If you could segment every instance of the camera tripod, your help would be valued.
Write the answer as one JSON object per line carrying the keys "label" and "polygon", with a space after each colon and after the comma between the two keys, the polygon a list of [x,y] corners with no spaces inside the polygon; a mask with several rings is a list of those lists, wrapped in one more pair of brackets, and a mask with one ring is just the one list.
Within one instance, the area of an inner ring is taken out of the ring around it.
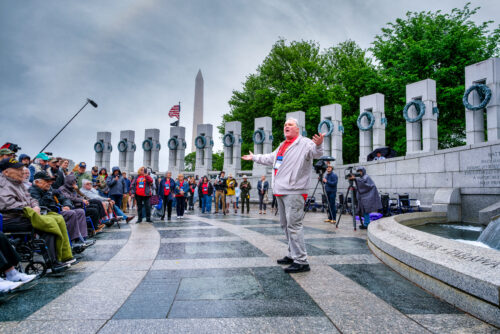
{"label": "camera tripod", "polygon": [[324,174],[324,172],[320,172],[322,173],[318,173],[318,180],[312,195],[307,200],[304,207],[304,217],[307,212],[312,198],[314,198],[315,193],[318,188],[318,185],[321,184],[323,192],[323,195],[326,200],[327,206],[327,213],[330,212],[330,216],[332,219],[334,218],[330,210],[330,206],[329,199],[326,193],[325,186],[323,182]]}
{"label": "camera tripod", "polygon": [[355,216],[356,208],[356,189],[354,185],[354,180],[348,179],[349,184],[346,193],[344,197],[344,201],[343,206],[336,223],[336,225],[337,229],[344,210],[346,210],[348,202],[349,195],[351,195],[351,201],[352,207],[351,205],[352,213],[353,227],[356,232],[356,225],[356,214]]}

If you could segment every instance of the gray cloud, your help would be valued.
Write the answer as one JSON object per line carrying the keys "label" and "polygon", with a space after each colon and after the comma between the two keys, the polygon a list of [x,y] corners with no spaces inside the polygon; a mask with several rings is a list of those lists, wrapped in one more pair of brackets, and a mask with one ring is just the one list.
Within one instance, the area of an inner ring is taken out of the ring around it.
{"label": "gray cloud", "polygon": [[[374,37],[386,23],[403,16],[407,11],[438,10],[448,11],[465,3],[452,0],[440,1],[385,1],[365,0],[343,1],[223,1],[154,1],[117,0],[113,1],[77,1],[73,2],[43,1],[2,2],[0,6],[0,76],[0,117],[2,125],[0,143],[11,141],[19,144],[25,153],[35,154],[82,105],[88,96],[99,103],[99,109],[86,108],[48,149],[54,153],[94,164],[93,145],[97,131],[111,131],[113,146],[117,144],[120,130],[136,130],[136,142],[142,142],[145,128],[160,128],[162,147],[160,169],[166,170],[168,162],[166,145],[169,135],[168,109],[180,100],[182,104],[181,126],[186,126],[188,147],[190,147],[194,81],[198,69],[202,70],[205,81],[205,122],[220,125],[222,114],[229,112],[228,101],[233,89],[239,89],[246,76],[254,71],[268,53],[272,45],[280,36],[290,40],[316,40],[325,48],[351,38],[367,49]],[[483,0],[472,3],[483,7],[475,18],[479,22],[500,18],[500,7],[493,1]],[[112,156],[112,165],[117,164],[118,154],[115,146]],[[136,155],[136,166],[143,161],[139,150]],[[220,141],[216,140],[216,149],[222,149]]]}

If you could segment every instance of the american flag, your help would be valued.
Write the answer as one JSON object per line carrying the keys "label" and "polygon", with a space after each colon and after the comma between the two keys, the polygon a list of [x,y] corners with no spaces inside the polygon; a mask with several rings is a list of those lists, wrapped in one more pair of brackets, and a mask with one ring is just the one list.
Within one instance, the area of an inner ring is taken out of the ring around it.
{"label": "american flag", "polygon": [[170,118],[175,117],[179,119],[180,113],[180,105],[174,105],[170,110],[168,114]]}

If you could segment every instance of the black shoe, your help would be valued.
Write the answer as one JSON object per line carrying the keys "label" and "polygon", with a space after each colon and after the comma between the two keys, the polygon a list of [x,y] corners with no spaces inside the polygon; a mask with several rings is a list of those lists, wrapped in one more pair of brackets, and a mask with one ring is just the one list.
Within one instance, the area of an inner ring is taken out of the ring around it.
{"label": "black shoe", "polygon": [[283,270],[287,273],[297,273],[310,271],[310,267],[309,264],[299,264],[294,262],[288,267]]}
{"label": "black shoe", "polygon": [[167,220],[171,220],[171,216],[168,216]]}
{"label": "black shoe", "polygon": [[140,219],[135,222],[137,223],[142,223],[142,219]]}
{"label": "black shoe", "polygon": [[152,223],[152,220],[151,219],[147,219],[146,222],[148,223]]}
{"label": "black shoe", "polygon": [[367,229],[367,226],[363,225],[360,225],[359,228],[362,229]]}
{"label": "black shoe", "polygon": [[284,258],[277,260],[277,263],[280,264],[285,265],[289,265],[294,263],[292,259],[287,256],[284,257]]}

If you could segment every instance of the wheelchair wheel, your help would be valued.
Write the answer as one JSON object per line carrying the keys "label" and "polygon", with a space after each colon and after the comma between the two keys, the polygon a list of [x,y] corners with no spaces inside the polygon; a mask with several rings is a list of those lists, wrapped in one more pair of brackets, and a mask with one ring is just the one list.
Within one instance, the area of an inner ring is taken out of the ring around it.
{"label": "wheelchair wheel", "polygon": [[37,261],[33,262],[31,262],[26,266],[25,271],[26,274],[34,274],[40,276],[40,277],[45,275],[47,270],[45,263]]}

